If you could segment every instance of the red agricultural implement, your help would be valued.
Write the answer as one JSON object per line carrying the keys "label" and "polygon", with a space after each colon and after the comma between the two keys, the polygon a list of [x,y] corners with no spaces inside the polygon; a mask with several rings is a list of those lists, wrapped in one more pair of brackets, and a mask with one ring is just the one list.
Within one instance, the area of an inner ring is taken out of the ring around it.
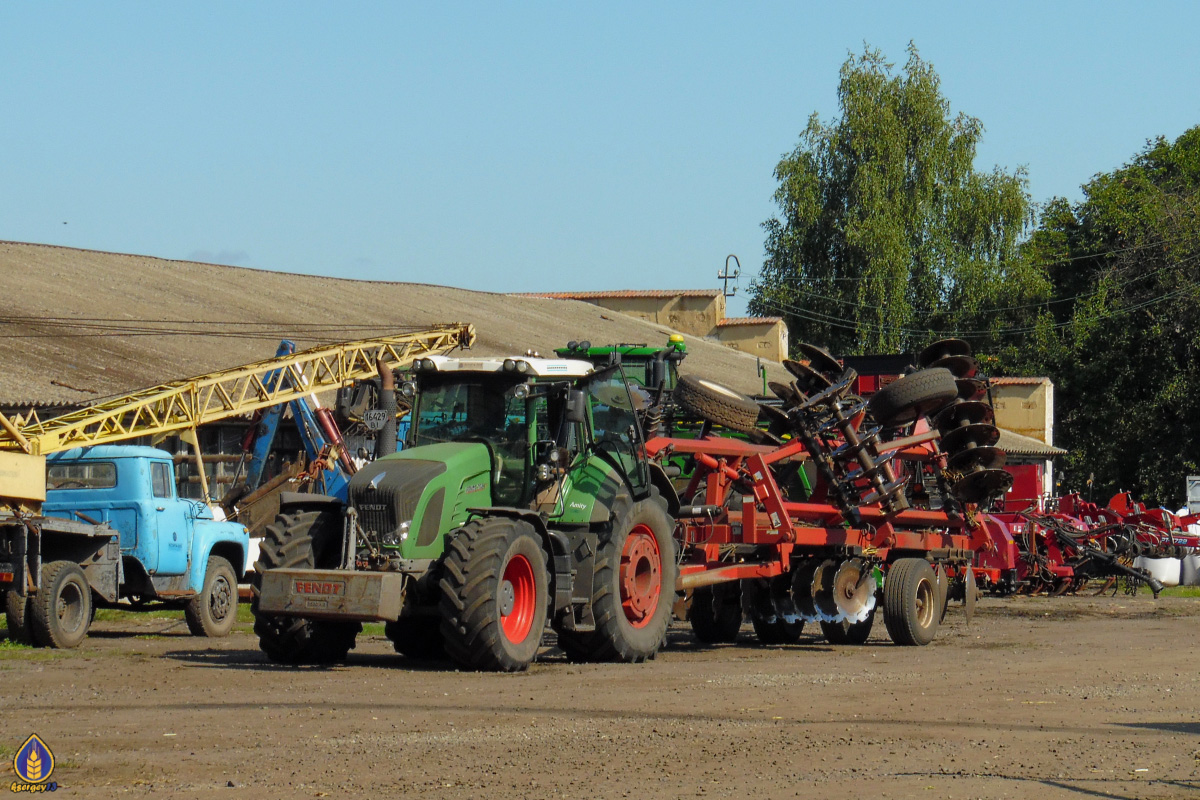
{"label": "red agricultural implement", "polygon": [[[691,414],[742,433],[743,438],[713,435],[706,425],[695,439],[652,437],[646,444],[649,455],[662,463],[685,463],[691,471],[675,513],[681,558],[679,587],[693,592],[688,616],[697,637],[706,642],[733,641],[745,610],[762,642],[796,642],[804,623],[817,622],[826,638],[833,643],[862,643],[870,632],[879,604],[891,639],[899,645],[923,645],[933,640],[949,597],[963,600],[969,615],[976,597],[973,567],[977,551],[991,547],[994,539],[975,510],[1008,489],[1012,477],[1000,468],[1005,455],[994,446],[999,435],[970,351],[960,341],[932,345],[918,359],[921,368],[889,384],[866,401],[850,392],[858,376],[817,347],[802,345],[808,362],[784,362],[796,380],[771,386],[781,403],[759,405],[718,385],[683,376],[675,400]],[[766,431],[754,424],[760,415],[770,424]]]}

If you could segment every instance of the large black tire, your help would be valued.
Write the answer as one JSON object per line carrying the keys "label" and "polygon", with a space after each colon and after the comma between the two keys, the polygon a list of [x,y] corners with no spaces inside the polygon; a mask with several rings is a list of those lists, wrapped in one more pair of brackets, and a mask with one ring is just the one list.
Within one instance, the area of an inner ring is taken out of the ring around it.
{"label": "large black tire", "polygon": [[238,600],[237,580],[232,566],[226,558],[214,555],[208,558],[203,589],[200,594],[190,600],[185,607],[185,620],[192,635],[216,638],[228,636],[236,623]]}
{"label": "large black tire", "polygon": [[446,655],[440,627],[440,618],[432,616],[403,617],[385,624],[385,634],[392,643],[396,652],[413,659],[440,659]]}
{"label": "large black tire", "polygon": [[785,590],[790,589],[790,574],[775,579],[747,581],[743,584],[743,592],[746,597],[746,605],[754,631],[760,643],[766,645],[795,644],[800,640],[804,626],[804,621],[798,618],[792,621],[783,618],[771,597],[772,583],[778,581],[776,588]]}
{"label": "large black tire", "polygon": [[637,663],[653,658],[661,647],[670,621],[677,571],[673,534],[674,524],[662,506],[661,498],[653,496],[631,506],[629,512],[614,522],[612,530],[598,545],[591,602],[596,628],[593,632],[559,631],[559,645],[571,660]]}
{"label": "large black tire", "polygon": [[942,368],[931,368],[914,372],[895,381],[874,394],[868,401],[868,407],[877,423],[888,428],[908,424],[925,415],[935,412],[957,397],[958,387],[954,376],[949,370]]}
{"label": "large black tire", "polygon": [[77,563],[67,561],[57,561],[42,565],[42,583],[39,592],[31,598],[31,628],[34,639],[40,646],[67,649],[77,647],[87,635],[92,616],[92,603],[91,590],[84,573]]}
{"label": "large black tire", "polygon": [[701,418],[737,431],[746,432],[756,430],[760,410],[756,401],[719,383],[693,375],[680,375],[672,398],[685,410]]}
{"label": "large black tire", "polygon": [[873,609],[864,621],[856,623],[850,623],[846,621],[833,623],[827,622],[821,622],[820,627],[823,635],[829,643],[840,645],[862,645],[868,640],[873,624],[876,613]]}
{"label": "large black tire", "polygon": [[941,617],[940,598],[933,569],[929,562],[919,558],[904,558],[896,561],[887,572],[884,585],[884,622],[892,640],[896,645],[909,646],[919,646],[928,644],[934,639]]}
{"label": "large black tire", "polygon": [[26,645],[35,645],[35,640],[32,629],[31,597],[21,595],[14,591],[5,591],[5,606],[8,634],[9,640]]}
{"label": "large black tire", "polygon": [[467,669],[510,672],[525,670],[536,657],[545,627],[548,597],[548,576],[545,551],[535,530],[528,522],[507,517],[491,517],[470,521],[449,538],[440,587],[441,631],[446,653],[454,662]]}
{"label": "large black tire", "polygon": [[741,587],[739,582],[730,582],[707,586],[698,587],[693,592],[688,618],[694,634],[699,641],[706,644],[731,643],[737,640],[742,621]]}
{"label": "large black tire", "polygon": [[275,568],[307,569],[336,567],[340,560],[342,527],[340,515],[330,510],[280,513],[266,529],[252,581],[252,610],[255,616],[254,631],[259,637],[260,647],[270,660],[284,664],[329,664],[344,660],[362,629],[360,622],[338,622],[271,615],[258,612],[258,602],[262,573]]}

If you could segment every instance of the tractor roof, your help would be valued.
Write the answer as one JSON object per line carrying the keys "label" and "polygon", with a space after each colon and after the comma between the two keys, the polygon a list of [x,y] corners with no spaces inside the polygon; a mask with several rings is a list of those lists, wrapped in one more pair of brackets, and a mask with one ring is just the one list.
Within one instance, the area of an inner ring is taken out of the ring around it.
{"label": "tractor roof", "polygon": [[549,359],[532,356],[514,356],[507,358],[455,358],[444,356],[432,356],[415,361],[412,368],[418,373],[441,372],[504,372],[535,377],[579,378],[587,375],[594,371],[593,363],[572,359]]}

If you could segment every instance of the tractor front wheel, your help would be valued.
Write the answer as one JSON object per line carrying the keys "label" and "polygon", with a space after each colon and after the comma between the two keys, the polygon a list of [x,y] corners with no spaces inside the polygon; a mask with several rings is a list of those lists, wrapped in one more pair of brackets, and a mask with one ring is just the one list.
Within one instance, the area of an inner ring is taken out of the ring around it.
{"label": "tractor front wheel", "polygon": [[330,510],[281,513],[266,529],[252,581],[252,610],[255,616],[254,631],[259,637],[260,647],[272,662],[287,664],[329,664],[344,660],[362,628],[360,622],[337,622],[263,614],[258,609],[262,573],[277,568],[308,569],[336,567],[339,561],[342,529],[340,515]]}
{"label": "tractor front wheel", "polygon": [[545,625],[548,594],[548,578],[545,552],[534,528],[526,522],[504,516],[472,520],[450,536],[440,583],[441,632],[447,656],[461,666],[476,670],[514,672],[526,669],[537,655]]}

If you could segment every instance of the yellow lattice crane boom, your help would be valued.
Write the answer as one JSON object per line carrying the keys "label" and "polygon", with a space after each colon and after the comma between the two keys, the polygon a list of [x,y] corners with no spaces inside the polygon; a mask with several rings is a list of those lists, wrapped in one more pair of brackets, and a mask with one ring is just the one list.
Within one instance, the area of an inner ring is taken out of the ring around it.
{"label": "yellow lattice crane boom", "polygon": [[[283,403],[311,393],[335,389],[376,373],[378,359],[396,369],[426,355],[443,354],[460,347],[470,347],[475,337],[473,325],[456,323],[382,337],[323,346],[238,367],[152,387],[47,420],[11,420],[0,414],[0,454],[13,453],[41,456],[71,448],[125,441],[135,438],[196,430],[201,425]],[[44,481],[44,460],[30,459],[32,472],[41,471],[41,478],[10,466],[0,470],[0,503],[41,499],[27,497],[30,486]],[[287,380],[269,380],[269,376],[280,369]],[[0,458],[0,467],[21,463],[10,458]]]}

